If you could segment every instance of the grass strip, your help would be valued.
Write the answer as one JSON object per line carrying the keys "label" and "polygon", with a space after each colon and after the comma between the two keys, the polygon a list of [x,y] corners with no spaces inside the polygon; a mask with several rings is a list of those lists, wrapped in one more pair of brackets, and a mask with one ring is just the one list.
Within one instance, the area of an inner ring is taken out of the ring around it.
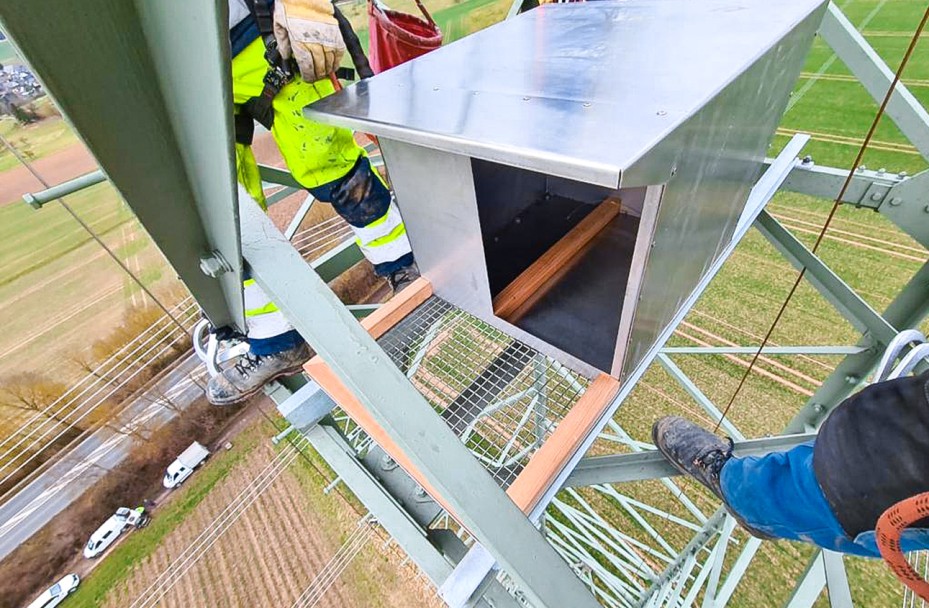
{"label": "grass strip", "polygon": [[210,492],[221,481],[257,446],[259,435],[245,437],[240,435],[239,443],[235,448],[212,456],[207,465],[180,490],[181,495],[176,497],[164,507],[155,511],[151,522],[146,528],[130,533],[130,536],[104,557],[104,561],[94,569],[80,585],[77,591],[68,601],[69,608],[95,608],[102,605],[107,594],[131,575],[135,567],[140,564],[158,548],[163,539],[182,523]]}

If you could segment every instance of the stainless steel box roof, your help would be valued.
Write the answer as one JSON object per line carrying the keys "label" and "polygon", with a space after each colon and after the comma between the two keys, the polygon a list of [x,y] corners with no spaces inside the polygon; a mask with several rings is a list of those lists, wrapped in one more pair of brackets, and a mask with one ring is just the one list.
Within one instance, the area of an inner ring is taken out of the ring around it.
{"label": "stainless steel box roof", "polygon": [[[604,371],[622,379],[648,360],[663,332],[731,240],[825,8],[826,0],[630,0],[546,5],[350,87],[307,108],[308,117],[378,135],[417,261],[439,296],[581,372]],[[624,239],[612,241],[603,233],[551,291],[522,320],[497,317],[493,305],[507,260],[523,266],[528,253],[553,242],[530,228],[529,208],[558,217],[555,201],[558,194],[588,206],[614,195],[623,199],[623,215],[613,221]],[[503,254],[493,245],[504,240]]]}
{"label": "stainless steel box roof", "polygon": [[644,184],[628,182],[624,175],[657,144],[699,110],[824,3],[820,0],[632,0],[545,6],[465,38],[312,105],[306,112],[309,117],[402,141],[610,187]]}

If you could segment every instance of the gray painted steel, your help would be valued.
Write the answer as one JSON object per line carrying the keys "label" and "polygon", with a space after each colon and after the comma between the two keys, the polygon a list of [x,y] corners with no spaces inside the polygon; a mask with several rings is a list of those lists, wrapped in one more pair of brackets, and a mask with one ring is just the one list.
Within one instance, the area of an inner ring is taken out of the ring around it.
{"label": "gray painted steel", "polygon": [[853,602],[843,557],[841,553],[823,549],[822,553],[826,587],[828,591],[828,597],[831,608],[852,608]]}
{"label": "gray painted steel", "polygon": [[796,587],[788,600],[784,605],[784,608],[812,608],[826,584],[826,576],[822,550],[817,549],[810,559],[804,572],[799,579]]}
{"label": "gray painted steel", "polygon": [[[848,175],[848,169],[843,169],[817,165],[813,162],[803,162],[793,170],[784,184],[782,189],[826,199],[834,200],[838,195]],[[892,188],[908,179],[904,175],[860,168],[855,174],[843,197],[842,202],[865,208],[879,209],[885,201],[890,200],[888,196]],[[773,159],[766,159],[766,164],[770,164]]]}
{"label": "gray painted steel", "polygon": [[[22,52],[108,176],[176,270],[215,326],[244,325],[240,252],[235,183],[226,2],[164,2],[91,0],[75,3],[35,0],[2,12],[0,23]],[[200,258],[218,250],[231,269],[214,280],[200,271]]]}
{"label": "gray painted steel", "polygon": [[898,330],[892,326],[826,265],[768,213],[763,211],[756,222],[756,227],[796,269],[806,268],[805,278],[847,319],[860,331],[869,335],[884,347],[898,334]]}
{"label": "gray painted steel", "polygon": [[87,188],[107,180],[106,176],[101,169],[96,170],[41,191],[34,193],[28,193],[23,195],[23,201],[36,209],[40,209],[44,205],[59,198]]}
{"label": "gray painted steel", "polygon": [[929,249],[929,169],[907,179],[896,185],[889,191],[888,202],[880,206],[880,212],[925,247]]}
{"label": "gray painted steel", "polygon": [[[786,433],[799,433],[814,429],[823,421],[830,411],[840,404],[873,370],[880,360],[883,353],[882,349],[874,345],[871,337],[865,337],[857,344],[866,350],[858,354],[849,355],[837,366],[835,371],[824,381],[786,428]],[[929,261],[920,268],[881,315],[884,320],[900,330],[916,327],[929,313]]]}
{"label": "gray painted steel", "polygon": [[[565,487],[574,487],[613,483],[619,483],[680,475],[658,451],[647,451],[636,453],[590,457],[581,460],[568,478]],[[758,456],[778,451],[783,451],[815,439],[815,434],[799,434],[741,441],[735,441],[734,452],[737,456]]]}
{"label": "gray painted steel", "polygon": [[473,534],[491,552],[537,607],[562,607],[595,608],[597,604],[587,588],[451,431],[375,342],[299,255],[256,204],[242,204],[243,253],[257,281],[373,417]]}

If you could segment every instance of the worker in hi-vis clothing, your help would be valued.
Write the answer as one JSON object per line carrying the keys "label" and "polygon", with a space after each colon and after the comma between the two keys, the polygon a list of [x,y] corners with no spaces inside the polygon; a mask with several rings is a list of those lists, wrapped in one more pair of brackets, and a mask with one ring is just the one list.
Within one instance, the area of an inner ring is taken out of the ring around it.
{"label": "worker in hi-vis clothing", "polygon": [[[747,531],[761,539],[785,539],[807,542],[826,549],[866,557],[880,557],[875,531],[880,515],[899,502],[929,491],[929,372],[916,376],[908,376],[874,383],[842,402],[824,421],[814,441],[783,451],[755,457],[736,457],[732,455],[733,444],[678,416],[660,418],[652,428],[653,443],[676,469],[708,487]],[[901,533],[902,551],[929,549],[929,520],[923,519]]]}
{"label": "worker in hi-vis clothing", "polygon": [[[270,131],[293,177],[318,200],[330,203],[352,228],[362,253],[373,264],[375,273],[385,278],[395,293],[419,277],[401,215],[389,190],[349,130],[319,124],[303,117],[303,107],[335,91],[330,75],[337,69],[345,48],[330,2],[325,0],[229,0],[232,84],[235,119],[237,175],[242,190],[264,206],[265,202],[258,170],[250,145],[256,120]],[[252,278],[244,283],[245,314],[250,352],[235,365],[209,380],[206,397],[215,405],[229,405],[243,401],[273,379],[297,372],[310,355],[307,344]]]}

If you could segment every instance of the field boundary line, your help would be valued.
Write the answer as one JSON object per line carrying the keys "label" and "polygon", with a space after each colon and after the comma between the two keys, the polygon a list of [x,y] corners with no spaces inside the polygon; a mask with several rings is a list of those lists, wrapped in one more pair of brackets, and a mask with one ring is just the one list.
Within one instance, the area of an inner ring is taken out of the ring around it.
{"label": "field boundary line", "polygon": [[[785,116],[796,106],[816,83],[816,79],[811,79],[806,81],[802,87],[795,93],[790,98],[784,113]],[[872,21],[886,4],[888,0],[881,0],[877,5],[862,21],[856,28],[860,33]],[[833,51],[816,72],[817,75],[825,73],[835,62],[839,58]],[[844,11],[854,0],[848,0],[838,8]],[[832,51],[831,47],[827,47]]]}

